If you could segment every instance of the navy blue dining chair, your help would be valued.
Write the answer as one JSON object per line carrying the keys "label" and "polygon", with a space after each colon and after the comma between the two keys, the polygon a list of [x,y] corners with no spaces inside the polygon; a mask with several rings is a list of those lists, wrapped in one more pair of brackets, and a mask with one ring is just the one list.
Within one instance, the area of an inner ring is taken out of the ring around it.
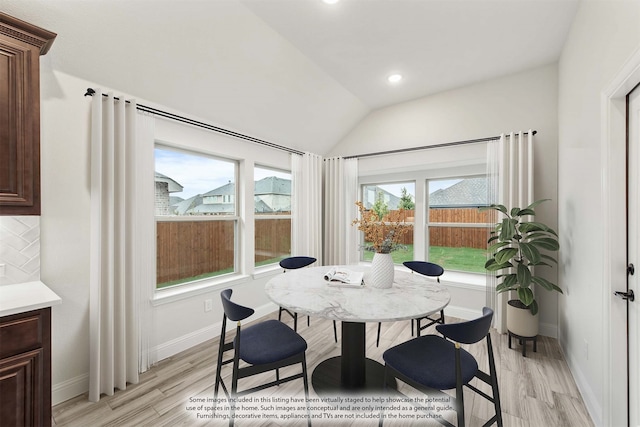
{"label": "navy blue dining chair", "polygon": [[[487,426],[497,423],[498,427],[503,427],[497,376],[490,332],[493,310],[484,306],[482,316],[470,321],[436,326],[437,331],[444,336],[428,335],[415,338],[386,350],[383,354],[385,365],[385,391],[404,395],[388,386],[396,379],[432,397],[443,397],[455,408],[458,427],[465,426],[463,390],[465,386],[494,404],[495,415],[483,425]],[[476,359],[468,352],[461,348],[461,344],[474,344],[486,339],[489,373],[480,370]],[[491,387],[491,396],[469,383],[476,377]],[[438,415],[436,411],[434,419],[446,426],[454,425]],[[380,414],[379,426],[383,425],[384,407]],[[442,391],[455,389],[455,397]],[[428,408],[417,406],[422,410],[429,412]]]}
{"label": "navy blue dining chair", "polygon": [[[297,269],[305,267],[317,261],[317,259],[312,257],[302,256],[294,256],[283,259],[278,263],[283,268],[285,273],[288,270]],[[298,315],[296,312],[292,312],[285,308],[279,307],[278,320],[282,320],[282,313],[285,312],[290,315],[293,319],[294,323],[294,331],[297,331],[297,325]],[[336,323],[337,322],[333,321],[334,335],[334,339],[337,343],[337,328]],[[310,320],[307,315],[307,326],[311,325],[310,324]]]}
{"label": "navy blue dining chair", "polygon": [[[224,311],[219,346],[214,392],[214,402],[216,402],[220,385],[230,403],[229,427],[233,426],[235,411],[235,398],[301,378],[303,382],[305,397],[307,402],[308,426],[311,426],[308,402],[309,394],[306,359],[307,343],[301,336],[280,321],[274,320],[268,320],[243,328],[240,322],[253,314],[254,310],[231,301],[232,289],[226,289],[221,292],[221,298]],[[238,380],[251,376],[274,370],[276,373],[276,380],[238,391]],[[222,378],[221,373],[222,366],[232,362],[232,370],[231,389],[229,390]],[[301,372],[280,379],[279,369],[301,363]],[[226,327],[227,319],[237,322],[236,333],[233,339],[226,343]],[[233,356],[223,361],[224,353],[233,351]],[[241,360],[247,364],[240,367]]]}
{"label": "navy blue dining chair", "polygon": [[[444,273],[444,269],[439,265],[434,263],[423,261],[407,261],[402,264],[412,271],[429,277],[436,277],[437,282],[440,283],[440,276]],[[425,329],[436,323],[445,324],[444,309],[441,309],[439,318],[433,318],[429,316],[415,319],[416,324],[417,336],[420,336],[420,332]],[[378,323],[376,346],[379,346],[379,342],[381,330],[381,323]],[[414,318],[411,321],[411,336],[414,336]],[[421,321],[426,320],[428,323],[421,325]]]}

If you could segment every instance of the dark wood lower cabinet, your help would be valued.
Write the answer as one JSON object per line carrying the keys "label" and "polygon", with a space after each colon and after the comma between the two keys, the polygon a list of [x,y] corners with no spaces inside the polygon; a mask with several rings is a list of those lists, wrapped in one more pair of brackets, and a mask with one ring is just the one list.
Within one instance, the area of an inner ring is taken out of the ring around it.
{"label": "dark wood lower cabinet", "polygon": [[51,308],[46,308],[0,318],[0,426],[51,426]]}

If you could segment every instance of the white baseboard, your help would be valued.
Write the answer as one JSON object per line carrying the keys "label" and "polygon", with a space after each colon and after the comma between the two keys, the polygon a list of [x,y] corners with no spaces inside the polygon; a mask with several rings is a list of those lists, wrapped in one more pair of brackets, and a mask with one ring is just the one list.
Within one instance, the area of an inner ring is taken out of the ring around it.
{"label": "white baseboard", "polygon": [[595,426],[601,426],[605,425],[603,422],[603,409],[600,401],[596,397],[585,376],[572,356],[566,353],[564,348],[561,344],[561,349],[574,379],[588,411]]}
{"label": "white baseboard", "polygon": [[[159,345],[153,348],[149,349],[150,359],[152,365],[162,360],[172,356],[193,347],[206,341],[215,338],[219,336],[222,323],[221,321],[210,326],[206,327]],[[255,314],[248,320],[250,321],[269,314],[278,309],[274,303],[269,302],[255,309]]]}
{"label": "white baseboard", "polygon": [[[213,325],[159,345],[149,350],[152,364],[181,352],[201,343],[219,336],[221,325],[221,321]],[[56,405],[88,392],[89,388],[89,374],[85,373],[76,377],[56,384],[52,384],[52,405]],[[277,306],[270,302],[256,309],[255,314],[248,320],[250,321],[269,314],[277,310]]]}
{"label": "white baseboard", "polygon": [[89,374],[86,373],[74,378],[52,385],[52,405],[56,405],[88,392],[89,386]]}

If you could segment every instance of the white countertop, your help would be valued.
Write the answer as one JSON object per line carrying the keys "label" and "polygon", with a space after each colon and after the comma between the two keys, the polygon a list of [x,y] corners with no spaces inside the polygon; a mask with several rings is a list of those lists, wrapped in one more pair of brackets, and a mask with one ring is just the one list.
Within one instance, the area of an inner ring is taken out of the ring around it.
{"label": "white countertop", "polygon": [[5,285],[0,285],[0,317],[6,316],[61,304],[62,302],[61,298],[43,283],[39,281]]}

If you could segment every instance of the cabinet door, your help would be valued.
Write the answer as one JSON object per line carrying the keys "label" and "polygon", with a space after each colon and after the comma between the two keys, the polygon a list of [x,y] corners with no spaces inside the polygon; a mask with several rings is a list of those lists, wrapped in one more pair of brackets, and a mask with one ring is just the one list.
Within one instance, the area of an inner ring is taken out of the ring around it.
{"label": "cabinet door", "polygon": [[0,215],[40,215],[40,125],[39,56],[46,53],[55,39],[56,34],[16,18],[0,12]]}
{"label": "cabinet door", "polygon": [[39,55],[37,50],[22,45],[22,43],[0,38],[0,211],[15,214],[40,213],[40,200],[39,113],[38,67]]}
{"label": "cabinet door", "polygon": [[0,405],[0,426],[40,426],[44,424],[42,417],[42,409],[41,405],[43,392],[43,381],[42,374],[44,359],[42,349],[37,349],[23,354],[0,360],[0,396],[2,396],[2,405]]}

